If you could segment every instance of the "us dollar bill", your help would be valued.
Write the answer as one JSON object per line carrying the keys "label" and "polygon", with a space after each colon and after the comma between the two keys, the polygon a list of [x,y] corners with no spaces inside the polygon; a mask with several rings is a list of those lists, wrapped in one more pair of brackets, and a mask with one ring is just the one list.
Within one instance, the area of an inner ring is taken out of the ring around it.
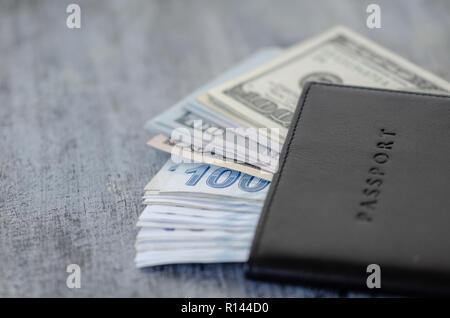
{"label": "us dollar bill", "polygon": [[279,128],[281,136],[285,137],[303,87],[310,81],[374,87],[403,90],[424,91],[432,93],[447,94],[450,90],[450,84],[444,80],[422,69],[401,57],[357,34],[343,27],[335,27],[327,32],[292,48],[266,64],[210,90],[206,94],[200,95],[197,99],[214,110],[234,120],[251,127]]}
{"label": "us dollar bill", "polygon": [[[243,125],[207,107],[196,99],[198,95],[204,93],[210,89],[257,67],[277,56],[283,51],[279,48],[274,47],[262,49],[214,80],[200,88],[161,114],[147,121],[146,128],[152,132],[161,133],[176,139],[181,139],[190,143],[208,144],[207,148],[214,148],[216,153],[221,154],[226,158],[240,160],[254,165],[257,164],[265,166],[269,163],[273,166],[271,170],[276,170],[281,145],[274,140],[266,138],[264,133],[260,135],[249,133]],[[232,143],[229,142],[234,139]]]}
{"label": "us dollar bill", "polygon": [[231,169],[270,181],[272,180],[273,174],[276,170],[277,167],[267,166],[257,166],[240,161],[226,159],[223,155],[219,155],[204,151],[203,149],[199,149],[191,145],[186,145],[170,138],[162,134],[158,134],[148,141],[147,144],[155,148],[172,154],[179,158],[183,158],[184,162],[199,162],[211,164]]}

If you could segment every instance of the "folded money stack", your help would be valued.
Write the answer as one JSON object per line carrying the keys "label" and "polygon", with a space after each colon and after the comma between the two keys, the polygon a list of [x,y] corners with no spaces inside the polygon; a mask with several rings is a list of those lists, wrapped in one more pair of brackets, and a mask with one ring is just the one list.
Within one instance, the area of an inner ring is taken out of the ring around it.
{"label": "folded money stack", "polygon": [[147,144],[173,155],[145,188],[144,202],[147,206],[140,217],[138,224],[141,228],[137,237],[136,250],[136,263],[138,267],[178,263],[243,262],[247,260],[252,239],[272,175],[276,172],[278,157],[303,86],[310,81],[417,91],[446,94],[450,91],[450,84],[344,27],[336,27],[327,32],[285,51],[278,48],[264,49],[212,82],[193,93],[162,114],[148,122],[147,128],[156,134]]}
{"label": "folded money stack", "polygon": [[174,164],[170,159],[145,188],[144,203],[148,205],[139,218],[138,226],[142,227],[138,235],[136,244],[137,252],[136,262],[138,266],[157,265],[171,263],[214,262],[240,262],[246,260],[253,234],[268,186],[269,182],[261,179],[254,184],[255,177],[222,167],[198,163],[184,163]]}

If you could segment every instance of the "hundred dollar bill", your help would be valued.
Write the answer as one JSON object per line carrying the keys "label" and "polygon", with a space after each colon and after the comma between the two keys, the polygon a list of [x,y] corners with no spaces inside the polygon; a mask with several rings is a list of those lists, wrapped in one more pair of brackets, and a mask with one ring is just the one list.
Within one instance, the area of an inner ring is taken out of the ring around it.
{"label": "hundred dollar bill", "polygon": [[164,113],[165,121],[153,121],[151,126],[154,131],[160,131],[159,135],[170,136],[170,140],[175,142],[187,144],[198,149],[203,149],[202,152],[212,152],[232,161],[238,161],[258,166],[266,170],[276,170],[279,155],[281,148],[281,144],[272,139],[267,137],[267,132],[247,127],[248,128],[217,125],[204,119],[198,115],[192,113],[183,109],[174,108]]}
{"label": "hundred dollar bill", "polygon": [[[221,151],[228,149],[229,153],[223,153],[226,158],[236,159],[253,164],[259,162],[272,162],[276,166],[278,156],[281,148],[281,144],[274,144],[272,139],[266,146],[267,138],[262,140],[238,129],[243,128],[239,123],[228,118],[200,103],[196,98],[200,94],[204,93],[209,89],[238,76],[259,66],[279,55],[283,51],[279,48],[274,47],[263,49],[214,80],[200,88],[161,114],[150,120],[146,123],[146,128],[152,132],[161,133],[175,138],[175,131],[179,136],[182,131],[185,136],[184,141],[191,138],[190,143],[204,143],[208,141],[209,146]],[[234,128],[236,137],[236,141],[223,147],[227,128]],[[202,140],[194,140],[199,134]],[[218,136],[224,136],[223,140],[218,140]],[[220,141],[220,145],[215,142]]]}
{"label": "hundred dollar bill", "polygon": [[[450,84],[444,80],[422,69],[401,57],[365,38],[343,27],[335,27],[327,32],[292,48],[271,61],[241,76],[210,90],[198,98],[203,104],[235,121],[251,127],[281,128],[280,135],[285,137],[298,101],[302,89],[308,81],[312,81],[415,91],[426,91],[432,93],[447,94],[450,90]],[[285,138],[280,138],[281,143]]]}
{"label": "hundred dollar bill", "polygon": [[[202,149],[197,148],[192,145],[187,145],[171,139],[163,134],[158,134],[148,141],[147,144],[157,149],[173,154],[177,157],[186,159],[182,161],[189,162],[193,161],[211,164],[235,170],[260,178],[271,181],[273,174],[276,170],[276,166],[270,165],[263,165],[262,163],[258,166],[234,159],[227,158],[224,154],[220,155],[210,152],[206,152]],[[268,160],[269,163],[274,161]]]}

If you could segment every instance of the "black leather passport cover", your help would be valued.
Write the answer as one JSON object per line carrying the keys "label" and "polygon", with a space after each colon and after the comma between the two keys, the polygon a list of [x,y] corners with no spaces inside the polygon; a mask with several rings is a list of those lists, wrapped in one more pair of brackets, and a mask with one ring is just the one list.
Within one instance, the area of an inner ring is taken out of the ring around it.
{"label": "black leather passport cover", "polygon": [[304,90],[295,114],[280,159],[280,167],[271,185],[253,243],[247,272],[250,277],[257,278],[342,285],[368,290],[366,280],[369,275],[366,271],[368,264],[378,264],[381,270],[381,292],[393,291],[427,293],[450,293],[450,98],[446,96],[314,83],[310,83]]}

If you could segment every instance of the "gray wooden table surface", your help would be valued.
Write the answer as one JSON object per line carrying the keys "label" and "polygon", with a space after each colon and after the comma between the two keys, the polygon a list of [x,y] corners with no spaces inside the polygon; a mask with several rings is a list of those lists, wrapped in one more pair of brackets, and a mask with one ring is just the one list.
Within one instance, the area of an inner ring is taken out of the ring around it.
{"label": "gray wooden table surface", "polygon": [[[260,48],[273,45],[288,46],[319,33],[336,24],[346,25],[450,81],[450,1],[277,1],[259,0],[111,1],[20,1],[2,1],[0,8],[0,296],[126,296],[185,297],[202,296],[249,297],[358,296],[350,291],[338,291],[246,280],[242,264],[181,265],[139,270],[134,267],[134,244],[137,231],[135,224],[142,209],[141,198],[144,186],[163,164],[168,156],[145,145],[149,135],[143,128],[145,121],[161,112],[187,94]],[[81,5],[82,28],[77,31],[66,28],[66,6],[72,2]],[[366,6],[373,2],[381,5],[382,28],[371,30],[366,27]],[[82,280],[80,289],[67,289],[66,284],[66,266],[72,263],[81,265]]]}

